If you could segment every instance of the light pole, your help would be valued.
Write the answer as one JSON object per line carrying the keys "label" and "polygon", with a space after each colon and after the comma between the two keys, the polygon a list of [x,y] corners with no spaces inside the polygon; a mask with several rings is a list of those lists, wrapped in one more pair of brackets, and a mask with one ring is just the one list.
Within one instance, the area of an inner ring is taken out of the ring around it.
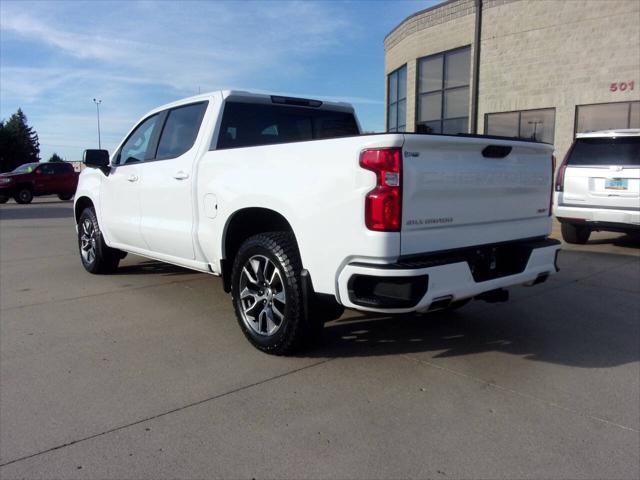
{"label": "light pole", "polygon": [[534,126],[534,131],[532,139],[535,141],[537,141],[537,126],[543,124],[543,121],[528,121],[528,124],[533,124]]}
{"label": "light pole", "polygon": [[99,107],[102,101],[103,100],[99,99],[93,98],[93,102],[96,104],[97,114],[97,119],[98,135],[99,149],[101,149],[101,143],[100,126],[100,122]]}

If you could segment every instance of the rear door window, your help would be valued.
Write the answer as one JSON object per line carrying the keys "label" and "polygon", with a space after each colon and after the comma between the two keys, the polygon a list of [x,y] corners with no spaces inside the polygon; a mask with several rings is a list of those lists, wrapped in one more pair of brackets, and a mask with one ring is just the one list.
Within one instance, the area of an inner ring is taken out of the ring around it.
{"label": "rear door window", "polygon": [[73,170],[72,169],[71,165],[64,163],[53,163],[52,165],[54,173],[58,174],[62,174],[71,172]]}
{"label": "rear door window", "polygon": [[54,165],[52,164],[45,164],[40,167],[40,173],[50,175],[56,173],[55,170]]}
{"label": "rear door window", "polygon": [[572,166],[598,166],[621,165],[640,165],[640,137],[626,137],[606,138],[603,137],[599,138],[577,138],[567,161],[567,165]]}
{"label": "rear door window", "polygon": [[220,133],[217,145],[217,149],[223,149],[244,147],[350,136],[360,134],[353,113],[325,110],[320,110],[302,107],[234,102],[230,101],[225,105]]}
{"label": "rear door window", "polygon": [[156,159],[164,159],[175,158],[183,154],[192,148],[200,128],[201,123],[207,106],[207,101],[195,104],[187,105],[170,110],[163,129],[161,135],[157,150]]}

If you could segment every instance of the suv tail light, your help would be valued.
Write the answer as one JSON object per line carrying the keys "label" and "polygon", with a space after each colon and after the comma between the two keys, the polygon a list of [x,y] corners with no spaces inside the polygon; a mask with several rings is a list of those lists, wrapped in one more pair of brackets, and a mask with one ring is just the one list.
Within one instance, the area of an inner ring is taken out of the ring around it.
{"label": "suv tail light", "polygon": [[555,185],[555,192],[563,192],[564,188],[564,180],[565,172],[567,165],[568,159],[573,149],[573,144],[569,149],[564,158],[559,168],[556,176]]}
{"label": "suv tail light", "polygon": [[552,155],[551,160],[551,184],[549,201],[548,212],[548,216],[552,216],[553,201],[554,195],[554,177],[556,166],[556,159],[555,155]]}
{"label": "suv tail light", "polygon": [[365,222],[368,229],[376,231],[395,232],[401,229],[402,192],[401,181],[401,173],[402,161],[400,148],[392,148],[368,149],[362,151],[360,157],[360,167],[375,172],[377,179],[376,187],[367,194],[365,200]]}

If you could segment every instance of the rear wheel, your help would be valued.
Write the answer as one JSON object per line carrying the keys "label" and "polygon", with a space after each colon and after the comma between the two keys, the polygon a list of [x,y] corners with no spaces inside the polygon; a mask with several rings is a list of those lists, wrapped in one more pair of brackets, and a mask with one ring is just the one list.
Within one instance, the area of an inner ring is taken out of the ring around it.
{"label": "rear wheel", "polygon": [[563,239],[568,243],[577,244],[584,244],[588,241],[591,231],[588,226],[568,223],[561,223],[561,231]]}
{"label": "rear wheel", "polygon": [[234,306],[239,325],[247,338],[255,347],[267,353],[279,355],[289,354],[297,350],[305,343],[311,330],[305,317],[303,291],[301,279],[301,262],[294,236],[288,232],[270,232],[253,236],[244,242],[235,257],[232,272],[232,294]]}
{"label": "rear wheel", "polygon": [[0,204],[2,204],[6,203],[9,199],[9,197],[4,195],[0,195]]}
{"label": "rear wheel", "polygon": [[89,272],[95,274],[99,274],[110,273],[116,270],[119,262],[122,257],[120,250],[110,248],[105,243],[93,208],[89,207],[82,212],[78,225],[78,235],[79,251],[82,263],[85,269]]}
{"label": "rear wheel", "polygon": [[58,194],[58,198],[63,201],[67,201],[71,199],[73,196],[73,194]]}
{"label": "rear wheel", "polygon": [[20,204],[30,204],[33,198],[33,194],[30,188],[26,187],[21,187],[14,196],[15,201]]}

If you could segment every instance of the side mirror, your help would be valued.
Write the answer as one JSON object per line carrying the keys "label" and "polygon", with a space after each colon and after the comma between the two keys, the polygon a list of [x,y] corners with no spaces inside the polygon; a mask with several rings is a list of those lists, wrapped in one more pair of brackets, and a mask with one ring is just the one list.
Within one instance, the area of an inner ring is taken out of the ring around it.
{"label": "side mirror", "polygon": [[103,169],[109,167],[109,153],[107,150],[95,149],[89,149],[84,151],[83,162],[87,167],[98,168]]}

